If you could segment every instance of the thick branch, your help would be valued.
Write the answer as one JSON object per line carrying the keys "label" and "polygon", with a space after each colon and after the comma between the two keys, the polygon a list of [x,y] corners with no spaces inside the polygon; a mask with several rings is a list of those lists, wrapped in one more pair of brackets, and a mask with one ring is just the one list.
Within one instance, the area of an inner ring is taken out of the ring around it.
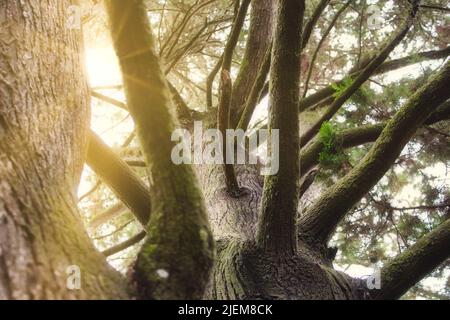
{"label": "thick branch", "polygon": [[144,226],[148,223],[151,208],[150,199],[150,195],[148,189],[138,176],[129,168],[127,164],[123,161],[93,132],[91,132],[87,157],[87,163],[90,167],[114,192],[117,196],[133,213],[141,224]]}
{"label": "thick branch", "polygon": [[254,111],[259,101],[258,101],[260,97],[265,84],[265,82],[270,70],[271,56],[271,45],[267,49],[265,57],[263,62],[258,73],[256,80],[254,83],[249,96],[245,104],[245,106],[239,119],[240,119],[237,128],[245,131],[249,124]]}
{"label": "thick branch", "polygon": [[449,97],[448,84],[450,80],[450,61],[439,72],[431,78],[428,83],[411,96],[406,104],[387,124],[380,136],[367,154],[353,170],[340,180],[317,200],[301,219],[300,224],[301,233],[307,238],[317,239],[326,242],[334,231],[337,225],[351,207],[361,199],[379,180],[392,165],[407,142],[433,111]]}
{"label": "thick branch", "polygon": [[243,111],[249,99],[257,77],[264,61],[266,52],[270,49],[272,39],[273,23],[273,14],[276,0],[267,0],[265,1],[253,1],[250,19],[250,24],[248,32],[248,36],[245,48],[245,52],[235,81],[234,81],[232,94],[230,119],[232,127],[235,127],[240,119],[240,115]]}
{"label": "thick branch", "polygon": [[410,247],[383,267],[381,271],[381,289],[373,291],[371,295],[375,299],[398,299],[410,289],[415,284],[425,277],[443,262],[450,257],[450,219],[447,220],[430,232],[418,240],[414,245]]}
{"label": "thick branch", "polygon": [[[107,0],[106,5],[113,43],[121,68],[128,108],[135,122],[136,130],[147,165],[150,185],[150,194],[152,201],[152,213],[146,229],[148,235],[135,263],[133,276],[140,298],[173,299],[190,299],[202,297],[212,265],[213,251],[213,241],[208,222],[202,195],[193,169],[187,165],[175,165],[171,158],[171,152],[176,143],[171,141],[172,132],[178,127],[168,86],[161,68],[160,61],[153,48],[153,36],[150,29],[145,2],[141,0],[130,1],[116,0]],[[160,277],[158,271],[162,269],[168,273],[169,277]]]}
{"label": "thick branch", "polygon": [[272,54],[272,65],[270,93],[271,107],[269,117],[269,130],[279,129],[279,153],[274,156],[279,156],[279,171],[275,174],[266,177],[261,204],[261,214],[257,234],[257,243],[266,250],[275,251],[278,255],[296,253],[296,236],[295,219],[298,201],[299,155],[299,133],[298,110],[300,68],[301,36],[302,23],[305,6],[304,1],[296,0],[280,0],[278,5],[276,25]]}

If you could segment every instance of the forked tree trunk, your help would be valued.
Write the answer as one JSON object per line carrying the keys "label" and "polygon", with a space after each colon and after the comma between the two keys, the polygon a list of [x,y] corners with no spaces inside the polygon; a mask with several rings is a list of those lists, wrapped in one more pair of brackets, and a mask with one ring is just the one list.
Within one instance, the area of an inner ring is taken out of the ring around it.
{"label": "forked tree trunk", "polygon": [[259,249],[254,242],[263,183],[263,178],[259,173],[258,166],[236,166],[236,172],[240,186],[247,191],[239,198],[230,197],[226,192],[223,171],[220,166],[204,166],[199,171],[200,181],[204,192],[212,228],[217,244],[217,257],[210,284],[204,297],[212,299],[364,299],[367,295],[367,289],[364,282],[355,280],[333,269],[331,262],[324,253],[299,241],[297,255],[281,257],[276,257]]}
{"label": "forked tree trunk", "polygon": [[[72,0],[30,0],[26,1],[4,0],[0,2],[0,259],[0,299],[55,299],[78,298],[127,298],[125,283],[93,246],[85,231],[76,207],[76,191],[84,161],[89,121],[89,97],[81,58],[82,48],[81,30],[67,27],[67,19]],[[74,265],[80,268],[81,289],[71,290],[67,287],[68,267]]]}

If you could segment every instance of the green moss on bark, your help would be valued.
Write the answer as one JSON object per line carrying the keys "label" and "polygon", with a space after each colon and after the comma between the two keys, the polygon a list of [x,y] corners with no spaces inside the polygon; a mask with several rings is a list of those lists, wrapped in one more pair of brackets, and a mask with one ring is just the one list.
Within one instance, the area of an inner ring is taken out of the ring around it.
{"label": "green moss on bark", "polygon": [[120,62],[128,108],[134,120],[141,147],[147,163],[152,205],[152,211],[147,229],[148,236],[137,259],[134,269],[134,277],[140,298],[171,299],[193,299],[201,297],[208,280],[214,254],[214,247],[201,191],[198,185],[196,176],[192,168],[186,165],[175,165],[171,159],[171,151],[175,144],[171,140],[171,134],[178,125],[166,80],[161,70],[159,59],[154,50],[152,37],[144,1],[107,0],[106,3],[114,46]]}

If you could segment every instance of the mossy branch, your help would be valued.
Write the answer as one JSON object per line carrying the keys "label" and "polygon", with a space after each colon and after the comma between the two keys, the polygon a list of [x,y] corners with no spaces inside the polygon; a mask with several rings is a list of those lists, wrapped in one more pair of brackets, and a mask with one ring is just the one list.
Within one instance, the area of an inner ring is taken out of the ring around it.
{"label": "mossy branch", "polygon": [[329,4],[330,0],[321,0],[316,7],[311,15],[306,22],[302,34],[302,42],[301,49],[303,50],[306,46],[307,45],[310,38],[312,32],[317,22],[327,6]]}
{"label": "mossy branch", "polygon": [[241,129],[245,131],[247,129],[254,111],[258,103],[259,98],[264,87],[265,82],[270,70],[271,56],[271,45],[267,49],[264,59],[257,76],[256,80],[253,85],[244,107],[241,114],[238,118],[240,119],[237,126],[237,129]]}
{"label": "mossy branch", "polygon": [[201,298],[208,280],[214,253],[213,241],[201,191],[198,185],[196,175],[189,165],[175,165],[171,159],[171,151],[174,145],[171,139],[172,132],[178,125],[168,86],[160,65],[159,57],[154,51],[152,34],[150,29],[145,2],[140,0],[127,1],[119,0],[106,0],[106,5],[114,48],[118,57],[124,82],[125,94],[128,108],[136,126],[136,130],[148,169],[150,185],[150,194],[152,201],[152,213],[146,229],[148,235],[135,263],[133,276],[141,299],[188,299]]}
{"label": "mossy branch", "polygon": [[[273,23],[273,14],[276,0],[268,0],[264,1],[252,1],[248,33],[245,50],[233,87],[230,111],[230,123],[233,128],[236,127],[250,99],[255,99],[254,95],[259,93],[264,84],[268,71],[263,75],[261,75],[261,69],[266,60],[266,53],[271,50]],[[262,85],[260,77],[264,77]]]}
{"label": "mossy branch", "polygon": [[272,251],[279,255],[295,253],[297,244],[295,222],[298,199],[299,161],[299,128],[298,113],[300,66],[301,38],[303,17],[305,6],[304,1],[296,0],[280,0],[278,6],[274,39],[272,52],[270,97],[271,105],[269,113],[269,130],[279,129],[279,173],[266,177],[263,192],[261,204],[261,214],[257,234],[258,245],[267,251]]}
{"label": "mossy branch", "polygon": [[381,288],[378,290],[374,290],[370,293],[373,299],[398,299],[410,289],[414,285],[425,277],[443,262],[450,257],[450,218],[443,222],[443,223],[421,238],[417,242],[384,266],[381,271]]}
{"label": "mossy branch", "polygon": [[450,80],[450,61],[443,68],[429,80],[427,84],[414,93],[408,101],[385,126],[382,132],[370,150],[357,166],[320,197],[303,216],[299,224],[300,229],[304,237],[327,242],[337,225],[351,207],[357,203],[382,177],[395,161],[403,148],[415,132],[438,107],[449,98],[448,84]]}

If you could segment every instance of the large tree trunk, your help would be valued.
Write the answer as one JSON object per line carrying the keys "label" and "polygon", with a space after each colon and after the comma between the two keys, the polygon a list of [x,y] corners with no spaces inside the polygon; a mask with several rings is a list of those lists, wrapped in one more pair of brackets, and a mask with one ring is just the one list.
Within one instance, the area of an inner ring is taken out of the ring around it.
{"label": "large tree trunk", "polygon": [[[123,280],[106,262],[103,256],[95,250],[85,231],[76,208],[76,191],[83,164],[86,147],[89,113],[88,91],[81,57],[82,41],[80,30],[68,28],[66,22],[71,0],[32,0],[26,1],[4,0],[0,2],[0,236],[0,299],[123,298],[127,296]],[[77,265],[81,271],[81,287],[78,291],[67,288],[67,267]]]}
{"label": "large tree trunk", "polygon": [[206,298],[215,299],[364,299],[367,291],[361,281],[357,281],[333,269],[326,252],[321,252],[301,242],[298,243],[298,253],[294,255],[287,255],[283,258],[277,257],[258,248],[254,242],[264,178],[260,175],[258,166],[243,166],[235,166],[240,187],[246,190],[241,197],[237,198],[229,196],[226,191],[222,166],[203,166],[199,171],[200,180],[205,196],[206,203],[210,218],[212,230],[217,243],[217,258],[210,284],[206,293]]}

